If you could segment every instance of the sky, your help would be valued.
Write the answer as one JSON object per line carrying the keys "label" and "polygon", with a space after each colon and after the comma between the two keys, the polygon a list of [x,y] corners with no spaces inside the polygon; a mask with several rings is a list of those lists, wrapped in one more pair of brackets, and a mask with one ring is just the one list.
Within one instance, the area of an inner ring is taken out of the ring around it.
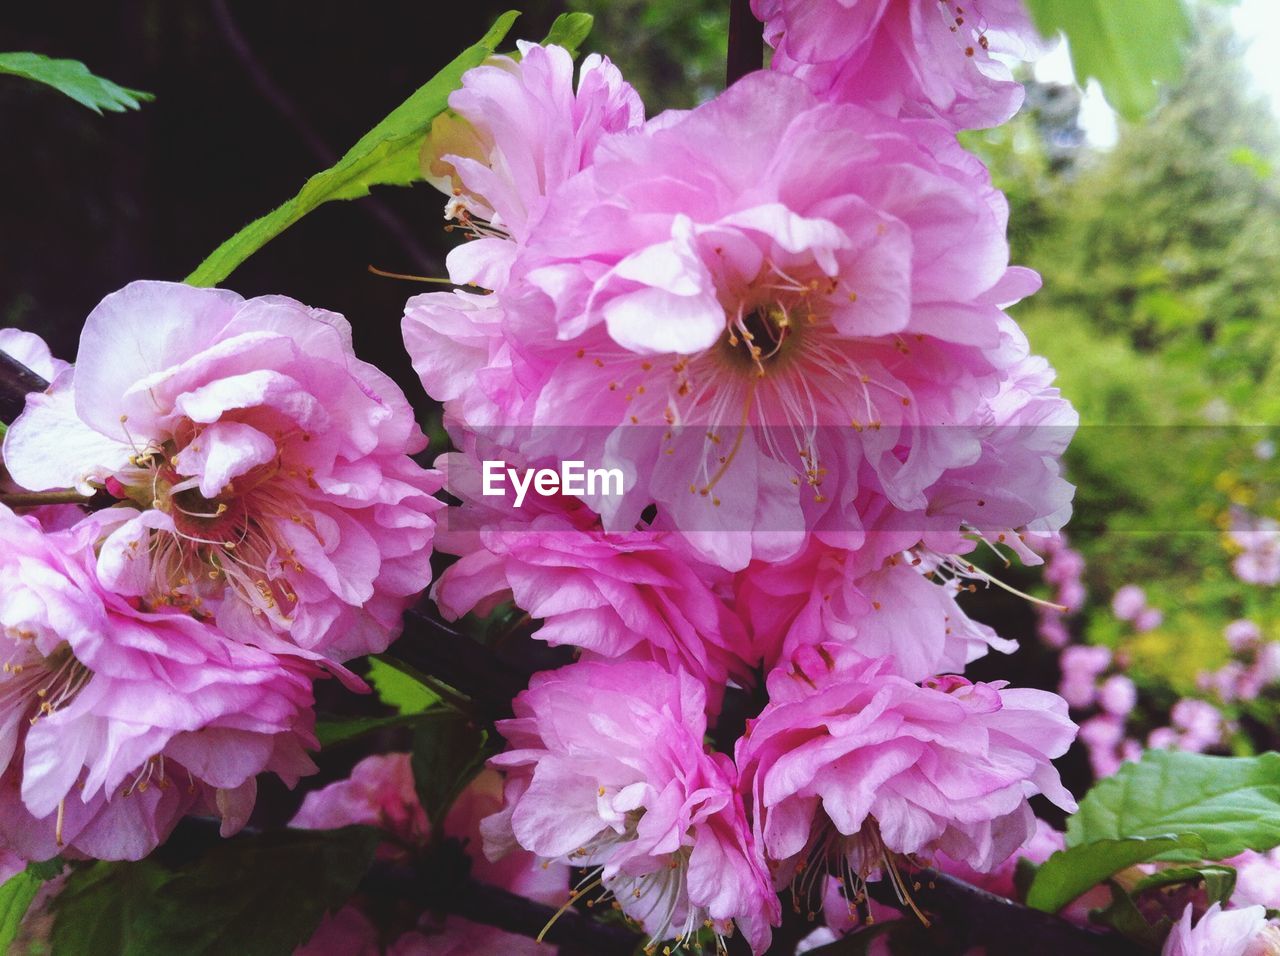
{"label": "sky", "polygon": [[[1256,91],[1269,98],[1274,113],[1280,118],[1280,0],[1239,0],[1238,5],[1232,12],[1232,22],[1238,34],[1247,46],[1245,60]],[[1090,144],[1103,150],[1115,144],[1117,136],[1117,124],[1115,115],[1105,101],[1096,81],[1091,81],[1085,90],[1080,112],[1080,123]],[[1035,77],[1042,82],[1068,83],[1074,81],[1066,44],[1062,43],[1035,64]]]}

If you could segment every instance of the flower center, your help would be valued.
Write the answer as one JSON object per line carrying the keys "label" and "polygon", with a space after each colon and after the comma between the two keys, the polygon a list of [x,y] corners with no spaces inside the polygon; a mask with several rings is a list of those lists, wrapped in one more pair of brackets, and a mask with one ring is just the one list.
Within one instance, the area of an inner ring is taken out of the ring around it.
{"label": "flower center", "polygon": [[730,367],[764,377],[768,368],[778,366],[795,353],[799,329],[793,312],[777,302],[741,312],[729,321],[714,349]]}

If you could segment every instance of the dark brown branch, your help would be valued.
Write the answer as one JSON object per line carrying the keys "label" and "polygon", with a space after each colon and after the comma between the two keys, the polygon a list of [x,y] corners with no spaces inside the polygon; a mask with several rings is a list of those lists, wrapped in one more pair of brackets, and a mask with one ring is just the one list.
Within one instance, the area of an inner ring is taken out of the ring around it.
{"label": "dark brown branch", "polygon": [[[1078,926],[1057,916],[1032,909],[942,873],[926,869],[912,875],[922,887],[912,894],[917,906],[934,916],[951,931],[964,936],[973,945],[991,945],[1000,951],[1023,948],[1040,956],[1132,956],[1134,946],[1122,937]],[[908,907],[897,899],[889,880],[869,884],[869,894],[878,902],[902,910],[908,919],[915,918]]]}
{"label": "dark brown branch", "polygon": [[48,388],[50,383],[21,363],[0,349],[0,422],[10,423],[20,415],[25,407],[27,395],[32,392],[43,392]]}
{"label": "dark brown branch", "polygon": [[762,68],[764,55],[763,25],[752,13],[749,0],[730,0],[730,12],[727,55],[726,85],[731,85],[744,76]]}

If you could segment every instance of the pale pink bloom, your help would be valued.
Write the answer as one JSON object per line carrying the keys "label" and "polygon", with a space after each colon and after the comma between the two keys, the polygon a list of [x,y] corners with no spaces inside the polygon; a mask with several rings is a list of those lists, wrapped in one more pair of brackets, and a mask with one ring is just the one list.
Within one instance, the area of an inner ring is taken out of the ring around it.
{"label": "pale pink bloom", "polygon": [[979,870],[990,870],[1027,842],[1035,831],[1035,819],[1026,800],[1039,792],[1066,810],[1076,808],[1050,760],[1065,753],[1076,731],[1062,699],[1040,690],[1007,689],[1003,682],[973,684],[959,676],[939,676],[919,685],[892,675],[886,660],[866,660],[845,646],[829,644],[801,648],[768,677],[769,702],[738,743],[735,757],[759,844],[770,859],[778,862],[777,880],[784,883],[812,853],[822,854],[832,874],[867,878],[882,867],[889,854],[930,854],[940,851]]}
{"label": "pale pink bloom", "polygon": [[105,584],[156,609],[171,606],[214,616],[224,632],[261,643],[284,642],[338,660],[384,649],[398,632],[404,607],[427,585],[438,476],[417,466],[408,455],[423,450],[426,442],[401,391],[385,374],[355,358],[346,319],[278,296],[245,300],[230,291],[159,282],[136,282],[105,298],[85,322],[77,366],[58,375],[48,395],[34,395],[5,438],[5,460],[16,482],[35,490],[75,486],[87,492],[105,488],[123,502],[105,514],[98,572]]}
{"label": "pale pink bloom", "polygon": [[1216,671],[1197,674],[1197,688],[1205,692],[1213,691],[1224,703],[1240,698],[1240,688],[1250,683],[1249,670],[1240,661],[1229,661]]}
{"label": "pale pink bloom", "polygon": [[1280,524],[1271,518],[1259,518],[1237,511],[1232,514],[1232,524],[1229,536],[1232,542],[1240,551],[1232,563],[1233,572],[1242,582],[1267,586],[1280,584]]}
{"label": "pale pink bloom", "polygon": [[46,859],[64,847],[84,855],[108,859],[139,859],[161,842],[184,813],[197,809],[222,816],[224,834],[242,827],[253,805],[258,773],[273,771],[290,784],[314,769],[304,750],[314,746],[311,681],[316,667],[294,658],[281,659],[228,638],[212,625],[180,612],[140,610],[98,579],[92,543],[100,536],[92,517],[71,529],[46,535],[33,518],[19,517],[0,505],[0,660],[0,844],[29,859]]}
{"label": "pale pink bloom", "polygon": [[1163,622],[1163,613],[1160,609],[1152,607],[1146,607],[1136,615],[1132,622],[1134,629],[1139,633],[1144,633],[1158,628]]}
{"label": "pale pink bloom", "polygon": [[1248,851],[1225,862],[1237,869],[1236,886],[1230,901],[1236,906],[1262,905],[1273,907],[1280,901],[1280,847],[1265,853]]}
{"label": "pale pink bloom", "polygon": [[580,663],[537,675],[515,702],[516,717],[498,724],[511,749],[490,761],[507,774],[506,807],[483,824],[486,853],[495,858],[519,846],[542,858],[588,869],[628,916],[642,924],[652,941],[686,940],[709,920],[722,936],[737,927],[757,954],[766,950],[779,907],[761,859],[757,856],[740,797],[734,790],[735,771],[727,756],[704,750],[706,695],[702,683],[682,672],[670,673],[650,662]]}
{"label": "pale pink bloom", "polygon": [[1193,905],[1189,903],[1167,939],[1161,952],[1163,956],[1280,956],[1280,929],[1268,921],[1265,907],[1260,905],[1224,911],[1219,903],[1214,903],[1193,926]]}
{"label": "pale pink bloom", "polygon": [[1016,648],[1016,642],[1000,638],[991,628],[968,617],[957,601],[957,583],[937,577],[938,563],[910,551],[889,556],[883,566],[876,566],[865,550],[850,551],[813,540],[801,555],[781,563],[755,561],[736,577],[736,603],[767,670],[789,656],[801,645],[831,641],[847,645],[866,658],[888,657],[895,672],[915,682],[942,672],[958,672],[992,648],[1008,654]]}
{"label": "pale pink bloom", "polygon": [[[495,303],[462,298],[442,329],[473,323],[463,358],[454,349],[443,359],[448,379],[433,390],[461,397],[464,381],[485,399],[465,399],[479,420],[448,407],[448,418],[517,448],[528,462],[571,458],[623,470],[631,477],[623,496],[588,498],[609,531],[632,529],[650,504],[657,507],[656,526],[679,529],[706,557],[731,570],[796,554],[812,529],[852,548],[871,530],[911,536],[904,548],[929,535],[951,535],[948,552],[971,546],[961,529],[976,529],[993,538],[1012,529],[1054,530],[1070,512],[1071,486],[1059,476],[1059,460],[1077,420],[1003,307],[1036,289],[1034,274],[1008,268],[1005,203],[980,165],[935,125],[892,120],[852,106],[820,103],[796,80],[761,72],[688,114],[666,114],[638,130],[601,139],[592,165],[555,191]],[[454,308],[436,297],[433,310]]]}
{"label": "pale pink bloom", "polygon": [[1124,736],[1124,719],[1107,714],[1100,714],[1083,722],[1080,727],[1079,738],[1085,744],[1095,778],[1101,779],[1112,775],[1119,769],[1123,762],[1120,749]]}
{"label": "pale pink bloom", "polygon": [[1098,703],[1106,713],[1119,717],[1125,717],[1132,711],[1137,702],[1137,690],[1133,680],[1122,674],[1116,674],[1107,678],[1098,689]]}
{"label": "pale pink bloom", "polygon": [[1280,682],[1280,642],[1270,641],[1259,647],[1254,663],[1249,669],[1240,689],[1241,696],[1247,698],[1254,697],[1263,687]]}
{"label": "pale pink bloom", "polygon": [[1112,599],[1111,605],[1114,616],[1123,621],[1132,622],[1147,608],[1147,602],[1144,590],[1138,585],[1130,584],[1124,586],[1117,590]]}
{"label": "pale pink bloom", "polygon": [[[457,221],[475,240],[454,249],[447,261],[454,282],[500,288],[513,255],[545,210],[549,193],[588,164],[598,142],[606,134],[637,127],[645,121],[642,100],[607,58],[594,53],[582,60],[575,89],[573,57],[566,49],[519,41],[519,57],[496,56],[464,74],[461,87],[449,95],[450,110],[435,121],[422,159],[428,180],[452,197],[446,208],[446,218]],[[414,314],[414,300],[410,300],[408,314]]]}
{"label": "pale pink bloom", "polygon": [[948,0],[753,0],[752,9],[765,23],[766,39],[775,50],[772,68],[800,76],[820,95],[862,103],[895,115],[935,117],[954,129],[992,127],[1007,121],[1021,105],[1024,91],[997,53],[1009,58],[1034,59],[1043,47],[1021,0]]}
{"label": "pale pink bloom", "polygon": [[1062,674],[1059,692],[1073,708],[1082,709],[1091,705],[1096,699],[1098,677],[1111,665],[1111,653],[1108,648],[1096,645],[1075,645],[1065,649],[1060,657],[1059,664]]}
{"label": "pale pink bloom", "polygon": [[1177,747],[1179,738],[1178,732],[1170,727],[1157,727],[1150,732],[1147,739],[1147,746],[1151,749],[1173,749]]}
{"label": "pale pink bloom", "polygon": [[1223,722],[1221,712],[1209,702],[1192,698],[1184,698],[1175,703],[1171,711],[1171,724],[1182,732],[1178,747],[1184,750],[1202,752],[1220,743],[1223,735]]}
{"label": "pale pink bloom", "polygon": [[69,368],[68,363],[53,357],[47,344],[37,334],[13,328],[0,328],[0,350],[46,380],[51,382],[59,374]]}
{"label": "pale pink bloom", "polygon": [[[427,846],[431,828],[416,794],[409,753],[367,756],[354,767],[350,777],[308,794],[290,825],[302,829],[330,829],[350,825],[375,826],[393,838],[379,848],[379,856],[395,859],[408,857]],[[415,930],[402,934],[390,944],[386,952],[403,956],[461,956],[468,954],[530,956],[557,951],[533,940],[459,918],[424,913]],[[470,873],[477,880],[548,905],[560,905],[568,887],[568,874],[563,866],[544,866],[527,853],[512,853],[497,864],[472,851]],[[295,956],[340,956],[381,953],[376,926],[365,916],[358,901],[353,901],[323,922]],[[483,818],[502,808],[502,784],[498,773],[486,770],[476,777],[455,800],[444,823],[444,832],[474,852],[480,842],[479,824]]]}
{"label": "pale pink bloom", "polygon": [[1238,653],[1250,649],[1259,643],[1262,637],[1260,629],[1256,623],[1248,619],[1238,619],[1229,623],[1224,630],[1224,636],[1231,650]]}
{"label": "pale pink bloom", "polygon": [[502,600],[510,600],[541,623],[534,636],[551,644],[581,647],[589,659],[654,660],[673,672],[682,669],[704,682],[712,710],[717,712],[727,680],[749,685],[756,659],[742,622],[729,603],[732,575],[697,558],[680,535],[667,531],[639,530],[615,534],[604,534],[597,515],[570,496],[529,496],[517,510],[509,501],[481,496],[475,461],[454,453],[439,462],[448,474],[448,491],[464,503],[448,513],[435,545],[441,552],[460,555],[460,560],[444,571],[432,594],[444,615],[452,620],[472,611],[486,613]]}

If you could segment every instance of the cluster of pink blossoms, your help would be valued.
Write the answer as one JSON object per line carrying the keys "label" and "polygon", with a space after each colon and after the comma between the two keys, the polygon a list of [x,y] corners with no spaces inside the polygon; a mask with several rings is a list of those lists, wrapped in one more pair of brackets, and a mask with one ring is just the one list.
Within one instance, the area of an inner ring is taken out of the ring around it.
{"label": "cluster of pink blossoms", "polygon": [[385,648],[397,634],[407,603],[427,586],[440,478],[408,457],[427,445],[404,396],[384,374],[355,358],[345,319],[279,296],[245,300],[231,292],[139,281],[107,297],[87,319],[75,365],[53,361],[40,341],[13,331],[0,332],[0,347],[53,382],[47,392],[33,394],[5,436],[3,463],[11,491],[75,489],[109,505],[86,515],[77,505],[45,506],[21,516],[0,505],[0,617],[3,669],[0,679],[0,844],[26,859],[45,860],[64,848],[102,859],[137,859],[155,848],[186,812],[216,813],[228,834],[244,824],[253,808],[258,773],[273,772],[291,785],[314,768],[306,752],[315,747],[312,680],[328,671],[359,687],[341,662]]}
{"label": "cluster of pink blossoms", "polygon": [[[647,119],[637,95],[605,58],[587,57],[576,74],[566,50],[521,44],[519,59],[498,57],[465,75],[422,158],[430,178],[451,196],[444,214],[469,238],[447,260],[457,291],[420,294],[407,302],[403,337],[428,394],[441,401],[456,451],[439,463],[458,505],[444,517],[436,548],[457,557],[432,592],[450,618],[512,602],[536,621],[535,638],[580,649],[580,661],[536,677],[500,729],[510,748],[491,762],[506,775],[504,808],[482,826],[488,855],[523,852],[586,871],[572,897],[608,897],[657,944],[740,932],[757,953],[766,950],[787,886],[812,910],[830,873],[851,907],[871,880],[887,878],[909,894],[906,872],[937,857],[990,871],[1038,833],[1027,799],[1038,793],[1074,809],[1052,765],[1076,735],[1060,697],[958,676],[975,657],[1016,646],[965,614],[960,597],[995,581],[974,549],[1038,564],[1033,545],[1053,537],[1069,515],[1072,489],[1059,472],[1077,417],[1004,307],[1037,289],[1038,277],[1008,264],[1006,200],[954,136],[959,129],[1001,123],[1018,107],[1022,91],[991,52],[1028,51],[1038,43],[1019,2],[983,2],[972,15],[929,2],[781,2],[754,5],[776,50],[773,69],[748,75],[704,106]],[[516,472],[569,466],[617,472],[621,485],[515,494]],[[757,701],[735,732],[729,698]],[[513,473],[494,488],[490,464]]]}

